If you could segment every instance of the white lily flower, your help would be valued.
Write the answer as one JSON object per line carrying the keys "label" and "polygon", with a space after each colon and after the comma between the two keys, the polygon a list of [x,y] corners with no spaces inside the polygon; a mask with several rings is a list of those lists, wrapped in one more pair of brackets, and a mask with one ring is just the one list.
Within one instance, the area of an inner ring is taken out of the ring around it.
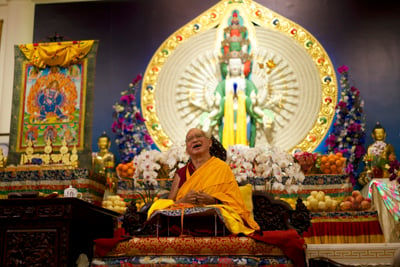
{"label": "white lily flower", "polygon": [[285,187],[282,183],[276,182],[274,184],[273,182],[272,189],[273,190],[282,191],[286,188]]}

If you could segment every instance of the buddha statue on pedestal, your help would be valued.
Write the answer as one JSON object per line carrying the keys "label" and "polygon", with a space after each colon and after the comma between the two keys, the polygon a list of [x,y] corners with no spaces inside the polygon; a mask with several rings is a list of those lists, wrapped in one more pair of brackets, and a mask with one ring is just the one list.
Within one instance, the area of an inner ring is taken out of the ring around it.
{"label": "buddha statue on pedestal", "polygon": [[106,169],[109,168],[113,169],[115,165],[115,158],[113,153],[109,151],[110,145],[111,145],[111,141],[110,139],[105,132],[98,138],[98,140],[97,144],[98,144],[99,151],[92,154],[92,164],[94,173],[105,177],[106,175]]}
{"label": "buddha statue on pedestal", "polygon": [[6,157],[4,155],[3,150],[0,146],[0,168],[4,168],[5,167]]}
{"label": "buddha statue on pedestal", "polygon": [[364,185],[368,183],[370,179],[375,178],[382,178],[389,177],[388,171],[390,162],[396,159],[395,150],[393,146],[385,141],[386,137],[386,132],[384,128],[383,128],[378,121],[372,131],[371,137],[375,140],[370,146],[369,144],[366,155],[364,156],[365,168],[364,172],[360,174],[359,182]]}

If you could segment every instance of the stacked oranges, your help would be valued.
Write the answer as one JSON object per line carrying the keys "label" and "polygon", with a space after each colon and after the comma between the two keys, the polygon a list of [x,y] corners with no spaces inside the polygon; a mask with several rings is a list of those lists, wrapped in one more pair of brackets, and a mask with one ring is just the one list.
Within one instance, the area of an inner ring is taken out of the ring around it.
{"label": "stacked oranges", "polygon": [[120,178],[133,178],[133,173],[134,175],[135,168],[132,161],[131,162],[125,163],[119,163],[116,168],[117,173]]}
{"label": "stacked oranges", "polygon": [[322,173],[327,174],[340,174],[344,173],[344,171],[346,160],[342,153],[338,152],[334,154],[322,155],[320,159],[320,169]]}

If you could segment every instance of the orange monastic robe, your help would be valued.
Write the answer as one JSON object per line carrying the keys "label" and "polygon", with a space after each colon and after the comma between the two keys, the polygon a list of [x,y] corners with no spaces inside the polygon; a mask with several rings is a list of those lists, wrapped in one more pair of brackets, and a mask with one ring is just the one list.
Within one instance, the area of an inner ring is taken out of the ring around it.
{"label": "orange monastic robe", "polygon": [[[228,230],[234,234],[242,233],[246,234],[250,234],[259,229],[258,224],[250,217],[250,213],[246,208],[236,180],[229,166],[223,161],[215,157],[214,156],[191,175],[187,170],[186,177],[186,182],[182,185],[177,194],[177,200],[182,198],[191,190],[198,191],[202,191],[221,201],[224,204],[209,205],[219,208],[226,222]],[[156,201],[149,210],[148,216],[150,217],[153,212],[160,209],[166,209],[173,206],[174,201],[162,199]]]}

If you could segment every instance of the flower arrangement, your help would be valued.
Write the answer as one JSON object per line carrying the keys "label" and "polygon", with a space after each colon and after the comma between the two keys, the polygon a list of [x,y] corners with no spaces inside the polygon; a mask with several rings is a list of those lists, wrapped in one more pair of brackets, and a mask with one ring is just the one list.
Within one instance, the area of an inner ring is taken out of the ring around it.
{"label": "flower arrangement", "polygon": [[163,152],[156,150],[143,151],[138,155],[133,158],[133,163],[136,168],[134,173],[133,178],[135,182],[135,186],[138,186],[138,181],[142,180],[143,183],[154,186],[157,186],[158,184],[157,178],[173,178],[175,174],[176,170],[184,166],[189,160],[189,156],[186,154],[184,146],[174,145],[167,151]]}
{"label": "flower arrangement", "polygon": [[173,178],[177,170],[185,166],[189,160],[189,155],[186,153],[185,146],[181,145],[174,144],[174,145],[170,147],[167,151],[163,153],[163,157],[162,160],[163,164],[167,165],[169,170],[168,178]]}
{"label": "flower arrangement", "polygon": [[142,179],[142,180],[145,185],[149,185],[156,186],[158,183],[156,179],[159,175],[159,172],[162,167],[161,158],[162,160],[162,152],[155,150],[142,151],[139,155],[138,155],[133,158],[133,163],[136,168],[133,176],[134,182],[134,187],[139,187],[138,179]]}
{"label": "flower arrangement", "polygon": [[365,160],[368,168],[371,169],[378,168],[376,169],[382,170],[387,169],[389,161],[383,157],[382,156],[387,144],[385,142],[381,141],[376,141],[372,146],[371,144],[370,155],[365,155]]}
{"label": "flower arrangement", "polygon": [[361,99],[359,90],[353,86],[350,86],[348,75],[348,66],[342,66],[338,68],[339,75],[341,73],[340,83],[342,90],[340,100],[336,107],[336,121],[333,126],[333,130],[326,140],[325,143],[328,149],[328,152],[341,152],[347,159],[347,164],[346,171],[349,175],[351,181],[354,187],[357,181],[359,165],[362,160],[365,153],[364,142],[365,144],[365,118],[363,114],[364,101]]}
{"label": "flower arrangement", "polygon": [[113,115],[114,120],[112,126],[112,130],[116,135],[115,141],[118,147],[121,161],[124,163],[129,162],[133,159],[135,155],[139,154],[143,149],[150,150],[153,143],[153,141],[149,134],[145,125],[145,120],[142,116],[140,110],[137,106],[136,101],[136,96],[142,77],[139,73],[136,78],[129,85],[129,89],[122,91],[120,99],[113,107],[114,110]]}
{"label": "flower arrangement", "polygon": [[[238,182],[240,183],[247,180],[252,177],[267,177],[272,178],[272,190],[282,190],[286,189],[289,193],[295,193],[300,189],[301,185],[305,178],[300,166],[290,154],[276,147],[271,147],[265,148],[257,147],[251,148],[246,146],[237,145],[229,147],[227,154],[227,162],[231,168]],[[133,176],[134,186],[143,189],[155,188],[158,184],[158,178],[173,178],[177,170],[187,164],[189,158],[183,145],[174,145],[168,151],[162,152],[154,150],[143,151],[134,157],[133,162],[135,169]],[[283,184],[283,177],[288,178],[284,184]],[[169,171],[165,172],[166,168]]]}
{"label": "flower arrangement", "polygon": [[[267,177],[271,178],[272,190],[279,190],[281,191],[285,189],[290,193],[295,193],[300,189],[301,185],[305,178],[300,165],[294,161],[294,157],[277,147],[255,147],[251,148],[246,146],[236,145],[229,147],[227,155],[227,162],[230,166],[236,178],[239,183],[245,181],[249,178],[254,177]],[[283,182],[283,177],[289,177],[286,181],[284,186]]]}
{"label": "flower arrangement", "polygon": [[389,166],[390,166],[388,171],[390,174],[390,178],[389,176],[390,181],[396,180],[398,184],[399,182],[400,184],[400,162],[396,159],[391,161],[390,160]]}
{"label": "flower arrangement", "polygon": [[313,172],[312,171],[316,164],[318,156],[318,153],[312,153],[305,151],[299,151],[294,153],[294,157],[298,162],[299,163],[304,174],[308,174]]}
{"label": "flower arrangement", "polygon": [[[165,188],[159,184],[159,179],[173,178],[177,170],[185,165],[189,161],[189,156],[186,154],[184,146],[180,146],[175,144],[168,151],[162,152],[155,150],[144,150],[133,158],[133,164],[135,167],[135,171],[132,178],[134,187],[140,189],[136,191],[140,197],[141,200],[139,201],[141,206],[149,202],[156,200],[159,193],[163,192]],[[156,190],[157,186],[160,188]]]}

